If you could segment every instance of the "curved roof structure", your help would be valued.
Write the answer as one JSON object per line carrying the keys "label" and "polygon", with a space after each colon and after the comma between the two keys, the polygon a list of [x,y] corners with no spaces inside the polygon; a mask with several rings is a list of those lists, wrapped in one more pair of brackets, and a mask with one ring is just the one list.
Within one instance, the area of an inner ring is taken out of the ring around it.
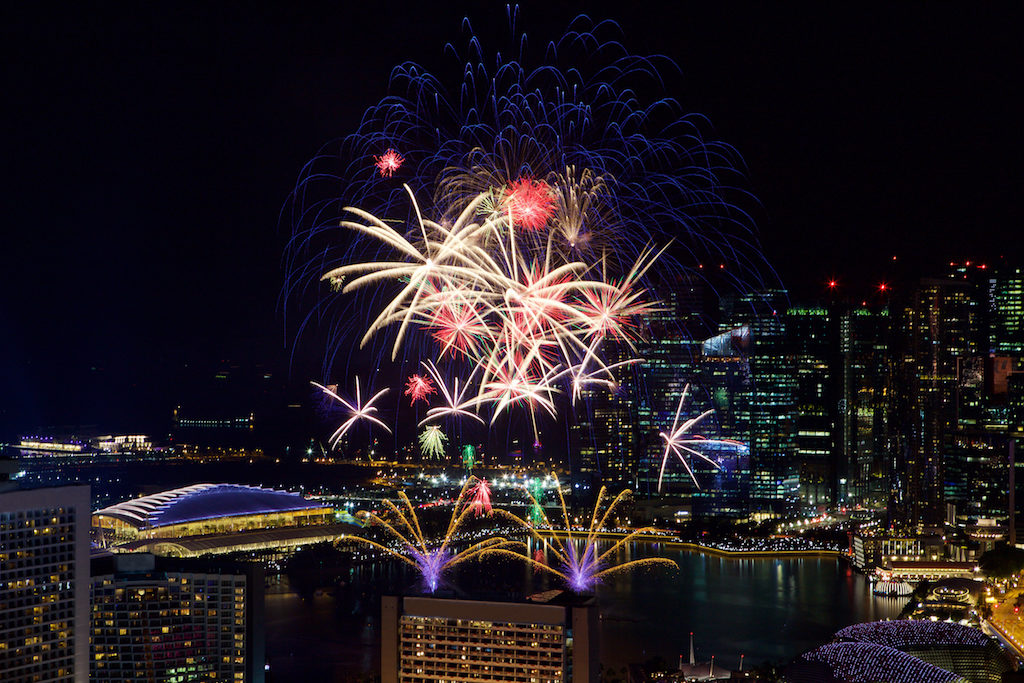
{"label": "curved roof structure", "polygon": [[965,683],[966,679],[911,655],[887,646],[863,642],[838,642],[824,645],[803,655],[804,660],[823,663],[830,667],[835,677],[850,683],[876,683],[881,680],[890,683]]}
{"label": "curved roof structure", "polygon": [[97,511],[93,514],[119,519],[140,529],[151,528],[232,516],[267,514],[330,507],[322,503],[310,501],[295,493],[244,485],[204,483],[176,489],[119,503]]}
{"label": "curved roof structure", "polygon": [[837,631],[834,637],[838,640],[877,644],[899,649],[918,646],[972,646],[983,647],[989,642],[989,638],[979,630],[951,622],[923,620],[898,620],[896,621],[881,621],[862,623],[849,626]]}

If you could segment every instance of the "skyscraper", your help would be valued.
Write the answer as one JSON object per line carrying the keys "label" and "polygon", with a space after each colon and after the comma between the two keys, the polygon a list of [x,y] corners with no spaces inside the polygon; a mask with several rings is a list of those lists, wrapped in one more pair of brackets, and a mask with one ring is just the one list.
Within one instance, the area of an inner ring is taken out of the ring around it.
{"label": "skyscraper", "polygon": [[840,318],[840,345],[842,376],[842,392],[839,404],[839,450],[837,480],[838,502],[845,505],[860,505],[874,509],[886,508],[892,495],[890,478],[894,472],[889,437],[889,426],[893,388],[890,384],[892,318],[887,307],[877,310],[860,307],[845,311]]}
{"label": "skyscraper", "polygon": [[995,272],[988,281],[989,352],[998,356],[1013,356],[1017,358],[1024,357],[1024,275],[1021,268],[1002,267]]}
{"label": "skyscraper", "polygon": [[893,426],[898,437],[899,471],[904,475],[902,508],[903,518],[912,524],[934,526],[942,523],[944,517],[946,456],[949,452],[958,424],[958,407],[960,376],[968,360],[979,353],[979,309],[976,288],[971,280],[951,274],[947,279],[923,279],[902,312],[906,336],[899,362],[899,379],[906,394],[900,406],[898,422]]}
{"label": "skyscraper", "polygon": [[89,486],[68,486],[33,490],[0,490],[0,672],[5,683],[84,683],[88,680],[89,573]]}
{"label": "skyscraper", "polygon": [[777,511],[798,505],[800,471],[795,458],[796,447],[797,385],[796,360],[788,345],[786,311],[789,307],[787,291],[771,290],[738,297],[723,298],[720,330],[725,331],[745,328],[749,330],[748,354],[749,380],[730,395],[732,428],[731,437],[747,443],[750,449],[751,493],[752,505]]}
{"label": "skyscraper", "polygon": [[835,466],[837,448],[839,395],[841,391],[838,327],[834,310],[820,306],[790,306],[785,313],[786,337],[784,347],[791,354],[795,376],[794,398],[795,408],[794,422],[795,434],[794,458],[798,474],[798,498],[803,507],[810,509],[831,505],[835,500],[836,485]]}

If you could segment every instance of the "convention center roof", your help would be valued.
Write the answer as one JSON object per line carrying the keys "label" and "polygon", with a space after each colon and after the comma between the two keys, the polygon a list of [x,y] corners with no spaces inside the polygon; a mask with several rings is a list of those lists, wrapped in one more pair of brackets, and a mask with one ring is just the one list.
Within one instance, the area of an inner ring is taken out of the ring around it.
{"label": "convention center roof", "polygon": [[138,528],[149,528],[235,516],[268,514],[322,508],[329,508],[326,504],[305,499],[299,494],[253,486],[204,483],[167,491],[119,503],[97,511],[93,514],[119,519]]}

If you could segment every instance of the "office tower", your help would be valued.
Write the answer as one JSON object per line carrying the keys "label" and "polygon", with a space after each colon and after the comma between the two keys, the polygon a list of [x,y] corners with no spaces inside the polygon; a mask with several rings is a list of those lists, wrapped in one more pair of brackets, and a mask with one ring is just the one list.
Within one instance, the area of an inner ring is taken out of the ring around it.
{"label": "office tower", "polygon": [[798,499],[805,510],[830,506],[835,500],[839,397],[841,390],[839,355],[838,321],[833,310],[819,306],[792,306],[785,312],[785,348],[791,354],[795,379],[794,401],[795,405],[794,425],[795,437],[794,457],[798,473]]}
{"label": "office tower", "polygon": [[1018,358],[1024,357],[1024,275],[1021,268],[1004,267],[997,270],[988,282],[989,352],[998,356],[1012,356]]}
{"label": "office tower", "polygon": [[255,565],[236,565],[213,561],[160,558],[144,553],[103,556],[93,560],[90,681],[101,682],[160,681],[172,683],[219,681],[263,682],[264,678],[263,571]]}
{"label": "office tower", "polygon": [[381,631],[381,683],[435,683],[439,681],[486,681],[498,683],[597,683],[599,662],[597,606],[593,598],[579,598],[557,590],[531,597],[529,602],[496,602],[418,597],[383,596]]}
{"label": "office tower", "polygon": [[0,490],[0,675],[4,683],[85,683],[88,679],[89,489],[88,485],[25,490]]}
{"label": "office tower", "polygon": [[946,279],[923,279],[902,311],[902,320],[906,337],[899,360],[898,380],[906,395],[900,399],[897,421],[892,427],[897,435],[898,467],[903,476],[901,509],[904,519],[912,524],[934,526],[942,523],[944,517],[946,461],[958,423],[960,376],[970,358],[978,355],[979,310],[975,284],[969,279],[952,275]]}
{"label": "office tower", "polygon": [[889,444],[889,425],[892,391],[890,372],[892,321],[888,308],[873,310],[864,307],[847,310],[840,317],[840,345],[842,376],[842,393],[839,405],[839,459],[837,488],[839,504],[858,505],[873,509],[886,508],[892,495],[890,481],[894,471]]}
{"label": "office tower", "polygon": [[[577,399],[569,429],[569,447],[571,451],[571,468],[574,491],[579,486],[584,492],[598,489],[602,483],[614,486],[634,486],[637,471],[636,444],[637,429],[635,388],[637,380],[634,368],[626,366],[613,370],[616,386],[583,391]],[[606,359],[610,364],[628,357],[628,349],[610,348]]]}
{"label": "office tower", "polygon": [[605,346],[606,363],[611,364],[636,358],[644,359],[642,364],[627,365],[613,371],[617,384],[610,392],[603,389],[584,392],[583,400],[576,404],[576,420],[570,428],[570,442],[574,457],[573,474],[581,474],[583,481],[601,482],[613,486],[625,486],[647,495],[655,493],[661,447],[658,432],[669,426],[684,386],[696,380],[701,340],[708,332],[707,314],[709,290],[699,278],[680,276],[673,285],[660,296],[657,309],[645,317],[644,339],[635,343],[635,348],[608,340]]}
{"label": "office tower", "polygon": [[[670,428],[685,386],[691,384],[689,399],[684,408],[685,414],[692,417],[712,407],[709,394],[700,384],[701,344],[713,329],[708,321],[709,289],[704,281],[695,277],[680,277],[670,290],[661,297],[659,309],[648,316],[648,339],[637,345],[636,355],[644,361],[637,371],[641,378],[637,391],[637,444],[638,472],[633,486],[645,495],[656,495],[664,443],[658,433]],[[696,490],[688,474],[680,467],[666,468],[663,492],[690,494]],[[717,433],[717,420],[711,418],[700,425],[696,433]]]}
{"label": "office tower", "polygon": [[799,468],[794,456],[796,451],[797,379],[794,355],[787,344],[787,322],[788,294],[783,290],[771,290],[738,297],[723,297],[721,331],[748,329],[746,362],[749,372],[749,380],[730,395],[730,428],[727,435],[748,444],[750,451],[750,493],[752,505],[761,509],[778,511],[799,505]]}

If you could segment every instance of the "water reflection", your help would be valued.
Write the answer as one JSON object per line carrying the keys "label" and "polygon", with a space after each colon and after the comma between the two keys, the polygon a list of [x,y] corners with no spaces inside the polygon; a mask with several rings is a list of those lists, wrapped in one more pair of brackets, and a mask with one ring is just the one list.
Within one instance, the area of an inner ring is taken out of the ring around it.
{"label": "water reflection", "polygon": [[[864,576],[852,571],[844,560],[825,559],[730,559],[640,542],[622,553],[631,559],[657,554],[677,561],[678,573],[656,569],[608,578],[597,590],[602,611],[603,664],[617,668],[657,656],[671,662],[688,651],[688,633],[693,630],[698,658],[707,660],[713,653],[722,665],[735,667],[742,653],[748,667],[766,660],[786,660],[822,642],[836,630],[851,623],[896,617],[905,601],[874,597]],[[402,590],[416,582],[403,565],[384,562],[355,568],[348,586],[325,591],[304,602],[288,588],[286,580],[271,589],[267,597],[267,649],[275,681],[340,680],[347,676],[376,670],[379,665],[379,594]],[[556,585],[547,575],[522,566],[487,566],[485,570],[471,566],[452,577],[456,588],[493,588],[511,584],[539,591]],[[530,552],[545,551],[541,544],[530,547]]]}

